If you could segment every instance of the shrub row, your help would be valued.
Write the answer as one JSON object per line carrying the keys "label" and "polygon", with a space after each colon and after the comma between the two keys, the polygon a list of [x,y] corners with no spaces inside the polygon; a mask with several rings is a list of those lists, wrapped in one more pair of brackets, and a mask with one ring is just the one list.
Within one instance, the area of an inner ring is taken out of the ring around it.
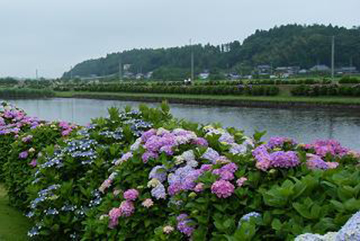
{"label": "shrub row", "polygon": [[[21,129],[13,137],[12,149],[8,150],[5,168],[6,184],[13,204],[25,212],[34,223],[34,227],[28,233],[30,238],[36,240],[243,240],[293,240],[297,235],[309,232],[324,234],[330,231],[337,231],[360,207],[360,184],[359,154],[345,148],[335,141],[319,141],[306,145],[297,143],[289,138],[272,138],[267,142],[261,142],[262,133],[256,133],[251,139],[235,128],[224,129],[219,126],[203,126],[171,118],[167,104],[163,104],[161,108],[153,109],[141,105],[140,111],[133,111],[128,108],[121,112],[114,108],[109,109],[109,117],[96,119],[88,127],[77,127],[64,122],[35,124],[31,119],[27,122],[35,128]],[[5,121],[1,126],[5,129],[12,129],[10,114],[6,110],[0,113]],[[341,238],[344,232],[353,235],[355,230],[345,229],[337,234]],[[24,115],[16,109],[12,109],[12,116]],[[7,134],[1,134],[0,139]]]}
{"label": "shrub row", "polygon": [[348,84],[360,84],[360,79],[359,79],[355,77],[347,76],[342,77],[339,81],[339,83]]}
{"label": "shrub row", "polygon": [[124,85],[114,85],[110,86],[102,85],[95,85],[97,86],[79,87],[74,88],[74,90],[79,91],[109,92],[116,92],[139,93],[158,93],[181,94],[200,94],[223,95],[268,95],[273,96],[279,94],[279,89],[274,86],[253,86],[249,85],[229,86],[169,86],[146,86]]}
{"label": "shrub row", "polygon": [[291,91],[292,95],[297,96],[360,96],[360,85],[350,86],[328,85],[315,85],[311,86],[301,85],[302,86],[294,87]]}
{"label": "shrub row", "polygon": [[6,89],[0,89],[0,98],[8,99],[13,98],[43,98],[52,97],[55,95],[53,91],[49,89],[38,89],[20,88],[10,88]]}

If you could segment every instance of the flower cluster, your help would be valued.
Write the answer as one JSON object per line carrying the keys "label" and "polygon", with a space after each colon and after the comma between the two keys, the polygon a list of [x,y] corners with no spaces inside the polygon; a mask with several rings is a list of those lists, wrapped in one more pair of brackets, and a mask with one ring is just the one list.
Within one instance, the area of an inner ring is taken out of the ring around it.
{"label": "flower cluster", "polygon": [[[256,160],[256,167],[261,170],[265,171],[272,168],[290,168],[298,166],[300,163],[299,158],[296,152],[294,151],[275,151],[271,152],[272,150],[265,144],[263,144],[256,148],[252,153]],[[271,146],[275,146],[273,143]]]}
{"label": "flower cluster", "polygon": [[62,136],[68,136],[73,130],[77,128],[77,126],[73,124],[68,124],[70,123],[66,122],[63,121],[59,123],[59,127],[61,128],[61,132]]}
{"label": "flower cluster", "polygon": [[241,144],[236,143],[235,138],[230,133],[225,130],[221,128],[216,128],[212,126],[206,126],[203,128],[206,133],[206,136],[219,135],[219,137],[218,141],[223,144],[230,146],[230,150],[229,151],[230,153],[235,155],[237,154],[241,154],[245,153],[250,149],[254,147],[254,143],[253,140],[248,137],[242,135],[243,141]]}
{"label": "flower cluster", "polygon": [[211,192],[215,194],[219,198],[225,198],[230,197],[233,193],[235,188],[233,184],[230,182],[226,180],[219,180],[215,182],[214,182],[211,187]]}
{"label": "flower cluster", "polygon": [[[109,217],[109,228],[113,229],[114,228],[118,225],[119,217],[127,217],[131,216],[134,212],[135,211],[134,202],[138,197],[139,196],[139,192],[135,189],[130,189],[126,191],[125,191],[123,196],[124,196],[125,201],[122,202],[118,208],[115,208],[111,209],[108,215]],[[149,202],[148,205],[150,205]]]}
{"label": "flower cluster", "polygon": [[138,146],[132,148],[132,150],[138,149],[139,145],[142,145],[146,151],[142,156],[142,159],[145,163],[151,159],[157,159],[160,153],[165,153],[170,156],[174,155],[175,148],[180,145],[187,144],[195,144],[199,143],[204,146],[208,144],[202,139],[198,138],[194,132],[189,131],[182,129],[176,129],[172,131],[168,131],[168,130],[161,128],[157,130],[155,129],[151,129],[145,132],[141,137],[138,142],[134,143]]}
{"label": "flower cluster", "polygon": [[355,213],[338,232],[330,232],[323,235],[307,233],[300,235],[296,237],[295,241],[346,241],[344,240],[355,241],[360,240],[360,211],[356,213]]}
{"label": "flower cluster", "polygon": [[346,148],[342,147],[340,143],[338,141],[332,140],[318,140],[311,144],[304,145],[306,149],[314,150],[315,154],[321,157],[326,157],[327,154],[330,154],[331,156],[340,157],[340,158],[348,154],[349,150]]}
{"label": "flower cluster", "polygon": [[0,106],[0,135],[14,134],[15,136],[18,135],[21,130],[26,127],[35,128],[40,124],[43,122],[39,120],[40,119],[30,117],[26,115],[26,113],[22,110],[15,107],[5,102],[2,102]]}
{"label": "flower cluster", "polygon": [[180,214],[177,218],[177,229],[182,233],[189,237],[191,236],[195,229],[194,228],[192,225],[190,225],[192,221],[187,214]]}
{"label": "flower cluster", "polygon": [[285,145],[287,144],[291,146],[293,146],[297,144],[298,143],[294,140],[290,138],[284,137],[273,137],[267,142],[266,146],[268,149],[281,148]]}
{"label": "flower cluster", "polygon": [[313,154],[307,153],[306,155],[307,159],[306,164],[309,169],[325,169],[323,170],[329,169],[333,169],[338,167],[339,163],[337,162],[325,162],[320,156]]}

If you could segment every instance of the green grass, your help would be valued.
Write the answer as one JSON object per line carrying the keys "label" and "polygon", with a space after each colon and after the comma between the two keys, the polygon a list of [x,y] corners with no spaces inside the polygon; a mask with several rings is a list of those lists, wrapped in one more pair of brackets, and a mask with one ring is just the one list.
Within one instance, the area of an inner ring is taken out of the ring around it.
{"label": "green grass", "polygon": [[291,96],[283,92],[277,96],[244,96],[222,95],[201,95],[179,94],[164,94],[142,93],[122,93],[100,92],[74,92],[70,91],[68,92],[56,92],[55,95],[57,97],[63,97],[67,98],[72,97],[84,97],[114,99],[124,99],[128,98],[133,100],[137,98],[141,99],[148,98],[177,99],[177,100],[188,99],[201,101],[202,100],[229,101],[249,101],[254,102],[258,101],[263,102],[288,103],[299,103],[320,104],[324,104],[329,105],[333,104],[340,105],[360,105],[360,97],[299,97]]}
{"label": "green grass", "polygon": [[1,183],[0,185],[0,241],[20,241],[27,240],[27,232],[31,225],[27,218],[23,216],[20,212],[13,208],[9,206],[8,200],[5,189]]}

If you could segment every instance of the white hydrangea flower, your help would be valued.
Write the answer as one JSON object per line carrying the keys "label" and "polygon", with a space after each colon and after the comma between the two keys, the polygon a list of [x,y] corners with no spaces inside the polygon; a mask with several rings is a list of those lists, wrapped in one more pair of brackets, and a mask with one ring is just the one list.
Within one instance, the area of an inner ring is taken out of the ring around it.
{"label": "white hydrangea flower", "polygon": [[130,149],[131,151],[135,151],[139,149],[141,142],[141,138],[139,138],[133,143],[135,144],[131,145]]}

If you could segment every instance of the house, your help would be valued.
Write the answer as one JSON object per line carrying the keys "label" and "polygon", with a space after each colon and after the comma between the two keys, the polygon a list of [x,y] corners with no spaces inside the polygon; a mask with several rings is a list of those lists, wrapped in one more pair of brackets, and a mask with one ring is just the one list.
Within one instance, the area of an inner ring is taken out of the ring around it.
{"label": "house", "polygon": [[357,68],[355,67],[342,67],[336,70],[336,72],[340,74],[348,74],[357,73]]}
{"label": "house", "polygon": [[138,73],[135,75],[135,79],[139,80],[144,78],[144,74],[140,73]]}
{"label": "house", "polygon": [[241,76],[235,73],[231,73],[226,76],[231,80],[237,80],[241,78]]}
{"label": "house", "polygon": [[199,78],[202,80],[204,80],[208,79],[210,74],[208,72],[204,72],[199,74]]}
{"label": "house", "polygon": [[126,79],[133,79],[134,78],[134,74],[131,72],[126,71],[123,75],[123,78]]}
{"label": "house", "polygon": [[123,67],[124,72],[125,71],[129,71],[131,67],[131,64],[124,64]]}
{"label": "house", "polygon": [[327,66],[325,65],[317,65],[313,66],[310,70],[312,72],[330,72],[331,69]]}
{"label": "house", "polygon": [[147,73],[146,73],[144,77],[146,79],[151,79],[153,74],[153,72],[151,71]]}
{"label": "house", "polygon": [[300,71],[300,67],[298,66],[287,66],[283,67],[277,67],[275,70],[276,73],[281,76],[286,75],[284,74],[291,76],[289,75],[294,75],[298,73]]}
{"label": "house", "polygon": [[302,74],[307,74],[308,72],[308,70],[304,69],[302,69],[297,73]]}
{"label": "house", "polygon": [[269,65],[258,65],[256,68],[257,73],[260,75],[269,75],[271,72],[271,66]]}

